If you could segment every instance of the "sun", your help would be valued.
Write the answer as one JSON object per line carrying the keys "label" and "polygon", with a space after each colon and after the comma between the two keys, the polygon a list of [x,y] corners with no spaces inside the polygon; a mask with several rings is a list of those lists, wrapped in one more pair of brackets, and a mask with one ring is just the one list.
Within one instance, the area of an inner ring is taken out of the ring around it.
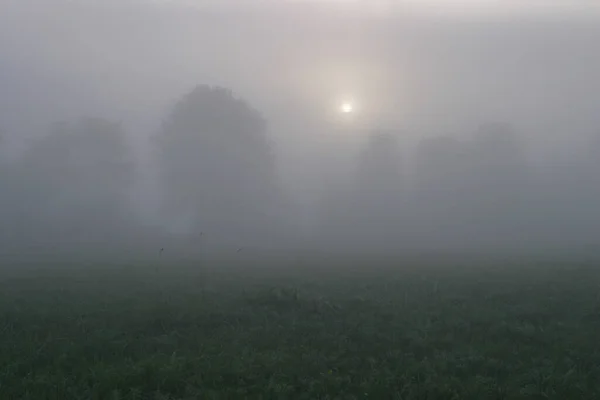
{"label": "sun", "polygon": [[344,102],[340,107],[340,111],[343,113],[352,113],[354,109],[353,105],[349,102]]}

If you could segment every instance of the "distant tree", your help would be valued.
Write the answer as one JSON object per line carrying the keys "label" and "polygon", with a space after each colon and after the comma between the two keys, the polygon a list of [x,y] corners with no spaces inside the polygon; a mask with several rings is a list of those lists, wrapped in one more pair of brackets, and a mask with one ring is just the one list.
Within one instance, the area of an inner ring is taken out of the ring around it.
{"label": "distant tree", "polygon": [[14,171],[18,180],[17,194],[24,217],[23,228],[28,231],[30,236],[50,245],[56,241],[73,244],[92,244],[101,241],[116,241],[134,221],[128,200],[128,192],[133,182],[134,165],[124,142],[124,132],[119,124],[101,119],[87,118],[73,124],[63,122],[52,125],[48,135],[34,143],[14,165]]}
{"label": "distant tree", "polygon": [[562,165],[548,167],[549,172],[544,175],[545,190],[543,199],[547,210],[547,218],[544,222],[545,229],[549,232],[555,232],[553,240],[558,243],[562,242],[580,245],[598,245],[600,241],[600,215],[597,211],[600,200],[600,134],[589,137],[585,149],[577,154]]}
{"label": "distant tree", "polygon": [[278,184],[274,158],[268,141],[266,121],[259,112],[243,100],[236,98],[229,89],[202,85],[195,88],[181,99],[164,122],[157,142],[160,162],[166,214],[175,217],[187,216],[192,232],[206,232],[204,241],[234,246],[267,242],[272,236],[280,214],[281,200]]}
{"label": "distant tree", "polygon": [[458,246],[465,238],[465,226],[469,224],[469,210],[465,208],[465,158],[466,152],[465,143],[453,138],[441,136],[422,140],[417,147],[416,152],[411,208],[411,214],[414,220],[413,227],[421,246]]}
{"label": "distant tree", "polygon": [[507,123],[489,123],[481,126],[475,137],[470,144],[465,160],[467,164],[464,177],[465,198],[464,203],[470,210],[473,224],[472,237],[486,246],[515,246],[527,239],[528,221],[531,217],[530,196],[531,172],[523,148],[513,128]]}
{"label": "distant tree", "polygon": [[324,207],[325,211],[321,219],[321,228],[327,237],[326,241],[350,249],[363,249],[368,251],[393,250],[404,244],[404,185],[402,161],[397,140],[393,133],[374,131],[363,151],[359,154],[354,179],[350,185],[329,197]]}
{"label": "distant tree", "polygon": [[399,146],[396,137],[390,132],[376,131],[372,133],[368,143],[359,156],[357,170],[357,183],[367,197],[371,197],[375,200],[387,201],[386,195],[397,196],[402,192],[402,159],[399,150]]}

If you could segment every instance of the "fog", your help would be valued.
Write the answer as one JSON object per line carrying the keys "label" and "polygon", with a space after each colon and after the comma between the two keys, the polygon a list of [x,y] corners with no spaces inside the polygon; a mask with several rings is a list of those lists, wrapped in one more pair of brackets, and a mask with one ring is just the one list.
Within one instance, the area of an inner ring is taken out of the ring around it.
{"label": "fog", "polygon": [[[596,246],[600,237],[600,115],[597,108],[600,103],[600,7],[593,2],[398,1],[130,1],[4,0],[0,5],[0,215],[3,253],[20,255],[79,251],[166,257],[170,254],[200,255],[211,250],[233,253],[280,250],[393,253],[416,251],[526,251],[575,250]],[[352,112],[341,112],[343,103],[352,105]]]}

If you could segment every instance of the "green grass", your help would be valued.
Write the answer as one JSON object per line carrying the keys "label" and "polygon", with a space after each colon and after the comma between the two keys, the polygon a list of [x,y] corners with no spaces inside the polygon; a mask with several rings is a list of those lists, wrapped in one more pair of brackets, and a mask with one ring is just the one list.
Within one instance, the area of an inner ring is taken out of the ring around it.
{"label": "green grass", "polygon": [[0,399],[265,399],[600,399],[600,275],[595,268],[564,265],[509,264],[483,265],[397,263],[378,261],[376,265],[355,261],[353,266],[326,267],[325,262],[307,269],[282,263],[278,268],[221,265],[215,269],[185,266],[42,268],[5,271],[0,274]]}

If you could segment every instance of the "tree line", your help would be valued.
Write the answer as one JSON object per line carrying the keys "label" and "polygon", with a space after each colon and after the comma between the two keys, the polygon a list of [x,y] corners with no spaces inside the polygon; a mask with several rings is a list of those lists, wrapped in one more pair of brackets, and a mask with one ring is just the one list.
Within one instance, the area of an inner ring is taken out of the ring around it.
{"label": "tree line", "polygon": [[395,251],[418,249],[515,249],[593,246],[600,236],[600,162],[594,150],[600,151],[600,141],[590,143],[590,151],[566,165],[532,166],[515,131],[507,123],[484,124],[470,141],[445,136],[423,139],[408,163],[393,133],[374,131],[359,155],[351,181],[329,190],[312,212],[318,217],[308,233],[300,235],[290,200],[281,186],[275,155],[268,139],[268,123],[260,112],[225,88],[199,85],[180,99],[173,107],[152,139],[161,197],[160,213],[164,220],[184,219],[188,230],[179,234],[145,223],[137,215],[130,193],[136,179],[136,165],[126,142],[124,130],[120,123],[94,118],[54,124],[46,135],[32,144],[17,160],[1,162],[0,237],[3,250],[24,253],[71,249],[113,251],[157,251],[167,244],[200,252],[207,248],[218,249],[304,247],[342,251],[352,250]]}

